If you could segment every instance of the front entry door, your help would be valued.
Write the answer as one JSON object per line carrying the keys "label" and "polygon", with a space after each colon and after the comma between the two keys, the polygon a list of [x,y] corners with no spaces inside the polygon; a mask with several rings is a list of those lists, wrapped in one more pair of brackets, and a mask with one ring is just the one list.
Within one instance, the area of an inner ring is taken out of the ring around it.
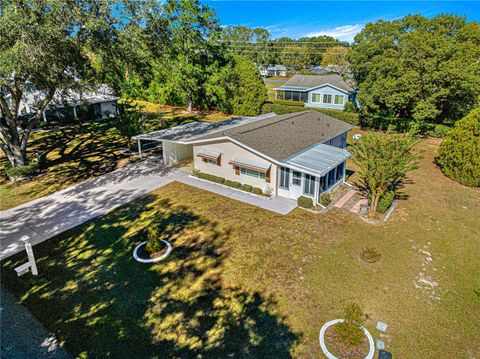
{"label": "front entry door", "polygon": [[294,199],[298,199],[302,194],[302,176],[301,172],[296,171],[292,171],[292,182],[290,188],[290,198]]}

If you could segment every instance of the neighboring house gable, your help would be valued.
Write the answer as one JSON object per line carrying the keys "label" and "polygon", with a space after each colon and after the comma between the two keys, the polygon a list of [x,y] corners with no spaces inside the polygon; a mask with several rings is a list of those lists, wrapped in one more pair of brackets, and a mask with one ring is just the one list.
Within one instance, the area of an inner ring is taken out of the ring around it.
{"label": "neighboring house gable", "polygon": [[346,102],[354,100],[354,89],[338,75],[334,74],[332,75],[296,75],[279,88],[276,88],[276,100],[288,100],[304,102],[306,107],[316,107],[336,109],[343,109]]}

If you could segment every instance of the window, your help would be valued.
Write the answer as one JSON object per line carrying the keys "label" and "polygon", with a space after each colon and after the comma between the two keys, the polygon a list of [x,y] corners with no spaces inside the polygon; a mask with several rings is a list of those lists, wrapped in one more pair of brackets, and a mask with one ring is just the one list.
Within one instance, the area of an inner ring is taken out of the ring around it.
{"label": "window", "polygon": [[323,97],[323,103],[331,104],[332,102],[332,95],[330,94],[324,94]]}
{"label": "window", "polygon": [[242,174],[258,178],[265,179],[265,173],[254,170],[243,168],[240,169],[241,174]]}
{"label": "window", "polygon": [[334,103],[337,105],[343,105],[344,103],[344,96],[342,95],[335,95],[334,99]]}
{"label": "window", "polygon": [[312,102],[315,103],[319,103],[320,101],[320,94],[314,94],[316,93],[312,94]]}
{"label": "window", "polygon": [[301,186],[301,172],[295,171],[293,171],[293,176],[292,181],[293,185]]}
{"label": "window", "polygon": [[341,179],[343,176],[345,162],[344,162],[337,166],[336,177],[336,179],[337,181]]}
{"label": "window", "polygon": [[332,169],[328,174],[328,185],[329,187],[335,183],[335,169]]}
{"label": "window", "polygon": [[315,184],[315,177],[311,175],[307,174],[305,174],[304,193],[304,194],[312,196],[314,196]]}
{"label": "window", "polygon": [[289,188],[289,169],[284,167],[281,167],[280,170],[280,187],[287,189]]}
{"label": "window", "polygon": [[326,176],[321,176],[323,177],[320,177],[319,189],[319,193],[321,193],[326,190]]}

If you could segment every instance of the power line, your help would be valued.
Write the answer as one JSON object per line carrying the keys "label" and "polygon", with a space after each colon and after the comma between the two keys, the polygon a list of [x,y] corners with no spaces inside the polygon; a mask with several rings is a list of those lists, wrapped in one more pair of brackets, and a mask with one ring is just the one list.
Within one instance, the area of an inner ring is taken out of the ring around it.
{"label": "power line", "polygon": [[242,40],[228,40],[219,39],[213,41],[220,42],[233,42],[233,43],[237,42],[241,42],[251,44],[305,44],[309,43],[316,44],[320,44],[325,43],[323,44],[328,44],[339,45],[344,43],[342,42],[338,42],[318,41],[284,41],[282,42],[273,40],[262,42],[250,42]]}

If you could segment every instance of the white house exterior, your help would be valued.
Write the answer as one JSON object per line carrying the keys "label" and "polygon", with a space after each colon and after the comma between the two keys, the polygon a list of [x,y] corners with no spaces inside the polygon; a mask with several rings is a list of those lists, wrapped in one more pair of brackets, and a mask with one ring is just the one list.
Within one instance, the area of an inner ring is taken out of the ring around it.
{"label": "white house exterior", "polygon": [[263,77],[269,77],[276,76],[285,77],[287,74],[287,70],[285,66],[281,65],[272,65],[264,66],[262,65],[259,67],[260,73]]}
{"label": "white house exterior", "polygon": [[[115,96],[112,89],[105,85],[96,85],[83,90],[75,89],[70,89],[58,90],[55,94],[52,100],[47,106],[43,114],[44,121],[49,117],[58,117],[62,116],[75,118],[81,117],[84,112],[84,105],[90,105],[90,115],[97,118],[105,118],[118,115],[118,110],[117,105],[119,97]],[[23,96],[19,108],[19,115],[28,115],[35,112],[38,105],[44,98],[44,94],[39,91],[26,91]]]}
{"label": "white house exterior", "polygon": [[345,105],[349,101],[354,101],[354,91],[352,87],[344,81],[340,75],[332,74],[334,75],[295,75],[280,87],[275,89],[275,100],[286,100],[303,102],[306,107],[316,107],[332,109],[343,110]]}
{"label": "white house exterior", "polygon": [[164,162],[171,163],[192,156],[195,169],[215,176],[260,188],[267,193],[293,199],[303,196],[311,197],[317,203],[322,193],[332,191],[345,179],[346,161],[351,155],[346,149],[347,133],[353,126],[313,110],[296,113],[278,116],[274,114],[270,114],[253,118],[239,118],[217,123],[192,123],[137,136],[140,150],[142,141],[151,141],[162,142]]}

